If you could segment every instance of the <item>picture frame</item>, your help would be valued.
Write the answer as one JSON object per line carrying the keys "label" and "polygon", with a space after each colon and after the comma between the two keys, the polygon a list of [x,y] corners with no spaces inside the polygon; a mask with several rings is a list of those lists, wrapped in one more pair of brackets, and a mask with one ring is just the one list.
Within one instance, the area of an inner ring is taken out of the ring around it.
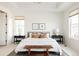
{"label": "picture frame", "polygon": [[45,23],[40,23],[39,26],[40,31],[41,30],[45,30]]}
{"label": "picture frame", "polygon": [[32,30],[38,30],[39,28],[38,27],[38,23],[32,23]]}
{"label": "picture frame", "polygon": [[32,23],[32,30],[45,30],[45,25],[46,27],[45,23]]}

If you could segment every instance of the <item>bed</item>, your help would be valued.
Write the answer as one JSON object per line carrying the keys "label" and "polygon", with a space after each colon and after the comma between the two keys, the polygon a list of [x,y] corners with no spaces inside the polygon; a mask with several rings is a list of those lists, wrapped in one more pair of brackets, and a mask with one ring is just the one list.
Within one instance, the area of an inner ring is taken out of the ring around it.
{"label": "bed", "polygon": [[[33,37],[35,38],[30,37],[23,39],[18,45],[15,50],[16,53],[24,51],[22,52],[27,51],[29,50],[23,48],[27,45],[50,45],[54,48],[49,49],[50,52],[56,52],[60,53],[61,56],[62,54],[62,50],[58,43],[57,44],[56,40],[45,36],[46,37],[39,38],[35,37],[37,38]],[[32,49],[32,51],[46,51],[43,49]]]}

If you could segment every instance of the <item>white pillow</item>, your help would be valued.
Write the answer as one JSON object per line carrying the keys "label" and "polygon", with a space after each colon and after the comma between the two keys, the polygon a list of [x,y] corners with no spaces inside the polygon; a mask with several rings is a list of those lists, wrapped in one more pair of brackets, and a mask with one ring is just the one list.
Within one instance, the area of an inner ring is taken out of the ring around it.
{"label": "white pillow", "polygon": [[51,38],[49,36],[49,33],[47,33],[47,38]]}
{"label": "white pillow", "polygon": [[29,33],[29,38],[33,37],[32,36],[32,33]]}

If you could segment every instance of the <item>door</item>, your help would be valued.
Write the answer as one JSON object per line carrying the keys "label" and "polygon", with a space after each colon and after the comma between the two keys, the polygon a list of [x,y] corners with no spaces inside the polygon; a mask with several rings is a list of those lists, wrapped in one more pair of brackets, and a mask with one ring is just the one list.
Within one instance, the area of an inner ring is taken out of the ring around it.
{"label": "door", "polygon": [[6,45],[7,43],[7,20],[6,13],[5,13],[1,11],[0,12],[0,45]]}

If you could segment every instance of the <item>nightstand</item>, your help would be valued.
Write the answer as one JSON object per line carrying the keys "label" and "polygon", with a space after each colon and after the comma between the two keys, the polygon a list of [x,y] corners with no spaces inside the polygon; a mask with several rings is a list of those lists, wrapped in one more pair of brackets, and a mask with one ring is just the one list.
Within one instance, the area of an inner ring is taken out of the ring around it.
{"label": "nightstand", "polygon": [[[15,34],[14,38],[14,42],[19,42],[26,37],[24,36],[16,36]],[[21,40],[18,40],[19,39]]]}
{"label": "nightstand", "polygon": [[53,40],[54,39],[59,39],[55,41],[59,42],[63,44],[63,35],[52,35]]}

